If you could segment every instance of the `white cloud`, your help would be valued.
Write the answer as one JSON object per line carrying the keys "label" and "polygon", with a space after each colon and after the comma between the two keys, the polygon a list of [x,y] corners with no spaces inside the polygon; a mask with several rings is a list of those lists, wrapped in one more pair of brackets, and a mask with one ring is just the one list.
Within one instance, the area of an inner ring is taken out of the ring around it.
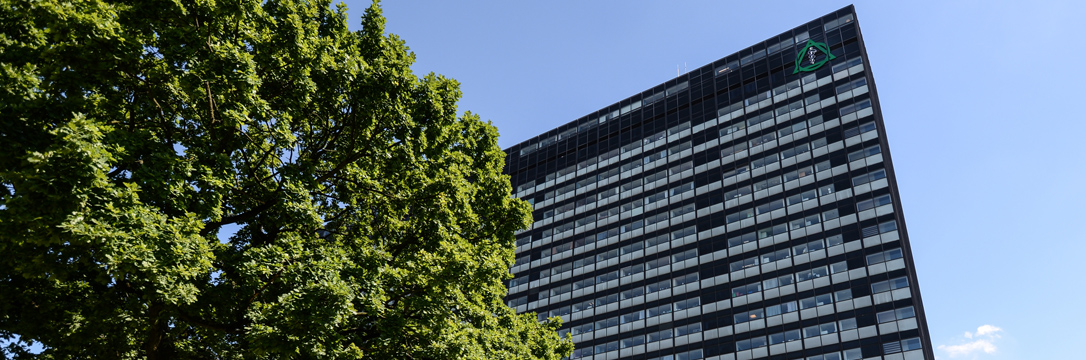
{"label": "white cloud", "polygon": [[998,349],[994,343],[996,339],[1001,338],[1000,332],[1002,332],[1001,328],[991,325],[983,325],[977,328],[976,332],[965,332],[964,336],[971,341],[955,345],[941,345],[937,347],[945,352],[952,358],[981,354],[979,353],[991,354],[995,353]]}
{"label": "white cloud", "polygon": [[1002,329],[991,325],[983,325],[977,328],[976,336],[982,336],[989,335],[995,338],[999,338],[1001,336],[996,333],[1002,331]]}
{"label": "white cloud", "polygon": [[938,348],[947,352],[949,356],[953,358],[963,356],[970,355],[981,351],[988,354],[996,353],[997,347],[989,341],[981,339],[963,344],[947,346],[942,344]]}

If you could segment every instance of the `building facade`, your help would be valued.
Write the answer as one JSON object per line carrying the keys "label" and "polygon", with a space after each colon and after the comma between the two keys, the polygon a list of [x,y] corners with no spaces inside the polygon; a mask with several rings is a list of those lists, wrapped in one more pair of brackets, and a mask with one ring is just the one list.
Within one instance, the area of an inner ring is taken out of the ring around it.
{"label": "building facade", "polygon": [[506,173],[511,176],[516,196],[533,204],[535,223],[517,234],[517,256],[506,302],[520,312],[536,312],[541,319],[558,316],[577,345],[572,359],[779,359],[786,360],[934,359],[876,91],[854,10],[851,5],[507,149]]}

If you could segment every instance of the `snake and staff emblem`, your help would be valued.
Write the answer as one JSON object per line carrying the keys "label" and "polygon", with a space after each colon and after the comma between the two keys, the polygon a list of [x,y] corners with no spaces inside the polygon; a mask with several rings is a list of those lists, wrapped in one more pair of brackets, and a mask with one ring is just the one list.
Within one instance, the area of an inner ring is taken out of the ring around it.
{"label": "snake and staff emblem", "polygon": [[[793,74],[801,72],[808,72],[816,70],[830,60],[836,58],[830,51],[829,47],[825,44],[808,39],[806,44],[798,54],[795,61],[795,68]],[[819,60],[818,54],[821,53],[826,55]],[[805,55],[809,63],[804,66]]]}

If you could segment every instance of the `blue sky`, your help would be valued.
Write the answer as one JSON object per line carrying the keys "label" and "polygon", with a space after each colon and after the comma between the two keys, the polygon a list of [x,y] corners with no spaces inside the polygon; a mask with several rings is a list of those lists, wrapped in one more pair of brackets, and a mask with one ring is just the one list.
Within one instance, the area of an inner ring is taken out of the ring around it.
{"label": "blue sky", "polygon": [[[866,1],[855,3],[880,96],[935,350],[940,359],[1082,359],[1074,344],[1086,337],[1084,301],[1086,283],[1077,267],[1086,260],[1086,187],[1086,117],[1077,106],[1085,104],[1086,39],[1082,37],[1085,2],[935,1]],[[464,95],[459,107],[479,114],[499,127],[501,147],[507,147],[675,77],[678,66],[693,69],[849,4],[842,1],[525,2],[511,1],[388,1],[383,4],[390,32],[401,36],[417,55],[416,73],[436,72],[461,81]],[[357,30],[364,2],[349,2],[352,27]]]}

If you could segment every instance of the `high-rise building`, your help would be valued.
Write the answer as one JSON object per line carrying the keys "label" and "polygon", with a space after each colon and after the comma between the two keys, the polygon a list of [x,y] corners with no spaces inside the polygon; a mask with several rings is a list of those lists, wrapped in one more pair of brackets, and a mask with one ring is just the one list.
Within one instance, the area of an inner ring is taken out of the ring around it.
{"label": "high-rise building", "polygon": [[849,6],[728,56],[508,149],[506,173],[511,174],[515,195],[533,204],[535,224],[517,234],[517,256],[507,302],[519,312],[537,312],[540,318],[560,316],[577,346],[572,359],[805,359],[809,360],[900,359],[934,359],[875,86],[854,9]]}

